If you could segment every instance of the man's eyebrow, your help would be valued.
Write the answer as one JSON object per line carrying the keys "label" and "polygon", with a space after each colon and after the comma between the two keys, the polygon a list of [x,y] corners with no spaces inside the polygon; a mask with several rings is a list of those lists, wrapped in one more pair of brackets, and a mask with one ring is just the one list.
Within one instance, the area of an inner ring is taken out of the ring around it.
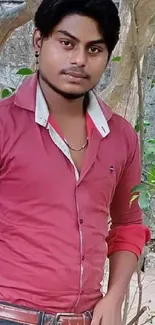
{"label": "man's eyebrow", "polygon": [[68,32],[64,30],[58,30],[57,33],[61,33],[64,34],[64,35],[69,37],[78,42],[79,42],[79,39],[74,36]]}
{"label": "man's eyebrow", "polygon": [[[77,42],[80,42],[80,40],[76,37],[68,32],[64,30],[58,30],[57,33],[61,33]],[[105,42],[103,38],[95,40],[93,40],[88,42],[88,45],[103,44],[105,44]]]}

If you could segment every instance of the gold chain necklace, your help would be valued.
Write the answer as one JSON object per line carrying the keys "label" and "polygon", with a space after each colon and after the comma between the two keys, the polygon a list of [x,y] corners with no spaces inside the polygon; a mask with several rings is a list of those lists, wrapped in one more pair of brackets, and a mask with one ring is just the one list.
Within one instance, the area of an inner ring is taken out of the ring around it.
{"label": "gold chain necklace", "polygon": [[88,144],[88,138],[87,136],[86,142],[79,148],[78,149],[71,146],[69,144],[65,138],[64,141],[70,150],[78,152],[83,150],[84,149],[85,149]]}

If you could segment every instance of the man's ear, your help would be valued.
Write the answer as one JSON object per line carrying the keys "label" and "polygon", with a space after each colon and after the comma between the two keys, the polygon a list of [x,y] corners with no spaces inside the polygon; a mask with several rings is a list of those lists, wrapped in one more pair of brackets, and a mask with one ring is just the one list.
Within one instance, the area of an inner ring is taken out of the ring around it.
{"label": "man's ear", "polygon": [[40,52],[41,47],[42,43],[42,37],[40,31],[37,29],[35,29],[33,35],[33,46],[35,51]]}

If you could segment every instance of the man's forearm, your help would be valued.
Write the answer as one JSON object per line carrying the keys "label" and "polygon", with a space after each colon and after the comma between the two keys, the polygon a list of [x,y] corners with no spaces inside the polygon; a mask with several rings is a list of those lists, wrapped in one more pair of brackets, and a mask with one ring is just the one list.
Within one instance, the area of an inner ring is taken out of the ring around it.
{"label": "man's forearm", "polygon": [[131,252],[125,251],[119,251],[112,254],[109,258],[110,268],[109,277],[108,290],[107,294],[113,296],[113,294],[118,301],[118,302],[122,303],[124,299],[125,294],[126,294],[129,283],[133,273],[137,265],[137,260],[138,262],[137,256]]}

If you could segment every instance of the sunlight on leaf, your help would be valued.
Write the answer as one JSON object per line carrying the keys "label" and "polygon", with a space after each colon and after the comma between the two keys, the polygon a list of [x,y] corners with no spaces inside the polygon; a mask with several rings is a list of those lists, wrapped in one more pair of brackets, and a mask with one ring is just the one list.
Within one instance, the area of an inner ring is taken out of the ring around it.
{"label": "sunlight on leaf", "polygon": [[146,140],[146,142],[151,144],[155,144],[155,139],[151,138],[150,138]]}
{"label": "sunlight on leaf", "polygon": [[155,184],[155,165],[151,166],[151,167],[148,172],[148,178],[147,179],[149,180],[147,181],[153,184]]}
{"label": "sunlight on leaf", "polygon": [[139,194],[136,194],[135,196],[134,194],[130,200],[130,202],[129,206],[131,207],[132,203],[138,198],[139,198]]}

